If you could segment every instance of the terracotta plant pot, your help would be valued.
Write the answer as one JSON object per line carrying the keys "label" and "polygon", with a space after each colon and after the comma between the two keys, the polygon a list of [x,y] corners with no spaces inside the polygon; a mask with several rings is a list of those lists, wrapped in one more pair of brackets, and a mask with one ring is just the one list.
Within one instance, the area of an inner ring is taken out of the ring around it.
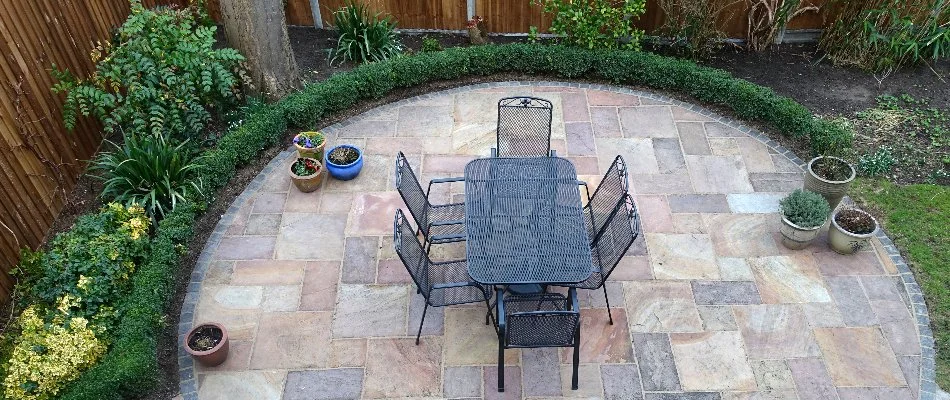
{"label": "terracotta plant pot", "polygon": [[802,249],[810,245],[818,235],[822,226],[821,225],[811,228],[804,228],[796,225],[783,216],[782,219],[783,224],[780,229],[783,237],[782,243],[789,249],[798,250]]}
{"label": "terracotta plant pot", "polygon": [[[844,160],[836,157],[826,156],[820,156],[813,159],[808,163],[804,177],[804,189],[821,195],[828,201],[831,211],[835,209],[847,191],[856,174],[854,168]],[[840,181],[836,181],[823,178],[817,175],[813,168],[817,161],[828,158],[839,162],[849,167],[849,178]]]}
{"label": "terracotta plant pot", "polygon": [[326,138],[324,137],[323,141],[319,145],[315,147],[309,148],[302,146],[297,143],[297,139],[304,133],[315,133],[313,132],[301,132],[295,136],[293,142],[298,154],[298,157],[305,158],[310,158],[318,160],[322,160],[324,156],[324,151],[326,143]]}
{"label": "terracotta plant pot", "polygon": [[[199,363],[207,367],[214,367],[220,365],[227,359],[229,350],[229,342],[228,333],[226,329],[223,325],[212,322],[207,322],[196,325],[186,333],[183,345],[186,351]],[[196,332],[206,328],[210,328],[220,333],[221,337],[217,344],[213,348],[206,350],[194,350],[191,346],[191,341]]]}
{"label": "terracotta plant pot", "polygon": [[[870,246],[869,240],[876,233],[879,228],[878,222],[867,212],[859,209],[846,208],[833,212],[831,220],[831,227],[829,230],[829,243],[831,248],[835,251],[841,254],[852,254]],[[866,215],[874,221],[874,231],[864,234],[858,234],[850,232],[840,226],[837,221],[838,214],[846,210],[854,210]]]}
{"label": "terracotta plant pot", "polygon": [[318,189],[323,180],[325,167],[317,160],[312,158],[302,157],[302,158],[313,161],[317,167],[317,172],[314,174],[305,176],[301,176],[294,173],[292,164],[288,171],[295,186],[302,192],[307,193],[312,192]]}

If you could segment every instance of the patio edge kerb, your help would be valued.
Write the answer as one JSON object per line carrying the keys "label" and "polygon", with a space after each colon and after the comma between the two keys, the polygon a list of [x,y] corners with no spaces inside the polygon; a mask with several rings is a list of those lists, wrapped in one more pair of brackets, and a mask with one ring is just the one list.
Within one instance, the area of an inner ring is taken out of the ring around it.
{"label": "patio edge kerb", "polygon": [[[358,115],[328,126],[322,129],[327,135],[335,135],[342,128],[400,106],[440,96],[454,94],[465,91],[503,87],[547,86],[599,90],[642,97],[675,105],[697,113],[746,134],[762,143],[777,154],[784,156],[804,171],[806,163],[791,151],[772,139],[765,133],[732,118],[718,114],[705,107],[653,92],[631,89],[621,86],[563,81],[500,81],[473,84],[427,93],[378,106]],[[182,306],[178,329],[178,350],[180,393],[184,400],[198,400],[197,381],[194,369],[194,362],[182,346],[186,332],[193,326],[195,310],[202,282],[211,263],[212,251],[220,244],[225,232],[240,210],[261,187],[266,176],[275,169],[294,152],[289,147],[273,158],[244,189],[222,216],[207,241],[193,271]],[[919,400],[935,400],[939,389],[936,383],[934,335],[930,327],[930,319],[923,295],[908,265],[892,241],[883,231],[879,230],[876,236],[883,245],[888,256],[898,269],[905,291],[908,296],[917,328],[921,351],[919,393]]]}

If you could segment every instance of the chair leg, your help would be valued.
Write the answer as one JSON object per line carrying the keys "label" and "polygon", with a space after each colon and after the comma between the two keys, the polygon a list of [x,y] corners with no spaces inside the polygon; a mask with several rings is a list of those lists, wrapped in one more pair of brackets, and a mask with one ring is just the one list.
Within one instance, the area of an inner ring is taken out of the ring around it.
{"label": "chair leg", "polygon": [[573,358],[572,384],[572,390],[578,390],[578,373],[579,361],[580,339],[580,331],[579,326],[575,334],[575,342]]}
{"label": "chair leg", "polygon": [[603,287],[605,298],[608,313],[609,321],[609,325],[613,325],[612,315],[611,313],[609,301],[609,298],[607,294],[606,282],[603,286]]}
{"label": "chair leg", "polygon": [[486,316],[485,324],[488,325],[489,323],[489,318],[492,317],[492,311],[491,313],[492,308],[489,299],[488,300],[487,296],[485,300],[487,309]]}
{"label": "chair leg", "polygon": [[501,336],[499,336],[498,364],[498,378],[497,376],[498,384],[498,392],[504,392],[504,348],[502,342]]}
{"label": "chair leg", "polygon": [[426,247],[425,249],[426,255],[429,255],[430,253],[432,243],[431,242],[427,240],[426,243]]}
{"label": "chair leg", "polygon": [[426,314],[428,306],[428,302],[426,302],[420,323],[420,325],[417,334],[416,341],[416,345],[419,345],[420,341],[421,332]]}

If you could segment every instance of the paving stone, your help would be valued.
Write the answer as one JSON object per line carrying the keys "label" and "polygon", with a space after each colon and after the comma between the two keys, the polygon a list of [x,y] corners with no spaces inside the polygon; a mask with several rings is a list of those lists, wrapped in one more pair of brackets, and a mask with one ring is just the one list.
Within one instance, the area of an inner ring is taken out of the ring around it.
{"label": "paving stone", "polygon": [[273,255],[276,238],[272,236],[239,236],[235,237],[223,237],[215,252],[215,259],[220,260],[245,260],[270,259]]}
{"label": "paving stone", "polygon": [[626,299],[626,308],[630,332],[694,332],[702,330],[702,323],[694,302],[690,287],[689,282],[653,281],[623,282]]}
{"label": "paving stone", "polygon": [[[580,363],[625,363],[633,361],[633,353],[629,339],[628,326],[625,309],[619,308],[612,309],[614,324],[609,324],[608,316],[606,310],[598,308],[599,309],[581,309],[581,342]],[[564,348],[562,352],[562,359],[570,360],[574,349]]]}
{"label": "paving stone", "polygon": [[284,205],[287,195],[286,193],[260,193],[254,200],[252,211],[252,213],[259,214],[271,214],[283,212]]}
{"label": "paving stone", "polygon": [[[521,350],[522,356],[522,385],[525,397],[561,396],[561,377],[559,357],[557,348],[534,348]],[[572,353],[564,360],[571,360]],[[582,349],[581,356],[585,353]]]}
{"label": "paving stone", "polygon": [[692,289],[696,303],[700,305],[726,305],[757,304],[761,303],[758,291],[754,283],[750,282],[714,281],[692,281]]}
{"label": "paving stone", "polygon": [[[573,164],[578,175],[596,175],[600,174],[599,165],[599,159],[596,157],[565,157]],[[561,152],[558,152],[558,155],[565,154]]]}
{"label": "paving stone", "polygon": [[262,314],[261,321],[250,363],[251,369],[283,369],[306,368],[325,368],[329,357],[330,343],[329,325],[332,317],[330,312],[280,312]]}
{"label": "paving stone", "polygon": [[374,236],[368,236],[364,237],[349,237],[345,239],[345,245],[344,256],[342,265],[341,280],[342,283],[374,283],[376,279],[377,255],[379,248],[379,238]]}
{"label": "paving stone", "polygon": [[490,122],[497,123],[497,105],[500,98],[505,97],[519,95],[506,88],[498,96],[492,95],[487,97],[484,93],[474,92],[466,92],[460,93],[455,96],[454,107],[454,118],[456,124],[466,124],[482,122]]}
{"label": "paving stone", "polygon": [[302,213],[284,213],[282,220],[282,226],[276,247],[276,258],[282,260],[341,260],[343,256],[343,234],[346,224],[345,216]]}
{"label": "paving stone", "polygon": [[677,137],[677,132],[672,119],[672,114],[669,106],[642,106],[638,107],[625,107],[619,108],[619,114],[624,137],[631,138],[637,137],[641,138],[650,137],[666,137],[673,138]]}
{"label": "paving stone", "polygon": [[425,157],[422,170],[427,174],[443,174],[441,175],[452,174],[461,176],[467,163],[476,157],[468,155],[434,155]]}
{"label": "paving stone", "polygon": [[719,272],[712,244],[708,235],[694,234],[660,234],[648,233],[645,235],[650,252],[650,259],[654,274],[657,279],[719,279]]}
{"label": "paving stone", "polygon": [[654,153],[653,143],[650,139],[640,138],[629,139],[599,138],[595,140],[597,148],[600,149],[598,158],[599,160],[599,167],[601,171],[607,171],[617,155],[621,155],[627,162],[626,164],[627,170],[630,174],[655,174],[659,172],[657,159]]}
{"label": "paving stone", "polygon": [[682,145],[684,154],[691,155],[707,155],[711,154],[710,147],[706,139],[703,123],[699,122],[677,122],[676,125]]}
{"label": "paving stone", "polygon": [[914,356],[898,356],[897,359],[899,365],[903,373],[905,379],[911,392],[915,394],[919,393],[921,364],[920,357]]}
{"label": "paving stone", "polygon": [[640,106],[640,98],[637,96],[618,93],[610,91],[591,90],[587,90],[587,100],[589,105],[593,108],[593,106]]}
{"label": "paving stone", "polygon": [[571,388],[573,366],[567,365],[562,365],[560,369],[561,381],[561,396],[567,398],[602,398],[604,390],[598,365],[587,365],[583,364],[578,366],[578,386],[576,390]]}
{"label": "paving stone", "polygon": [[673,106],[671,109],[674,121],[698,121],[707,122],[712,121],[710,118],[703,115],[686,109],[682,107],[677,106]]}
{"label": "paving stone", "polygon": [[734,156],[741,155],[741,153],[735,139],[731,138],[724,138],[708,137],[707,141],[710,147],[712,155],[723,156]]}
{"label": "paving stone", "polygon": [[497,365],[483,367],[483,389],[484,399],[488,400],[501,399],[522,399],[522,386],[521,371],[519,367],[513,366],[505,365],[504,372],[505,392],[498,392],[498,369]]}
{"label": "paving stone", "polygon": [[231,340],[245,340],[252,339],[256,333],[260,314],[259,304],[262,300],[263,292],[261,286],[241,288],[254,288],[252,292],[244,294],[251,299],[244,301],[245,306],[239,307],[217,300],[214,296],[218,290],[226,287],[214,285],[203,285],[201,296],[195,308],[194,317],[194,323],[199,323],[213,321],[226,326]]}
{"label": "paving stone", "polygon": [[[399,117],[395,132],[395,136],[422,137],[436,137],[446,135],[451,132],[453,124],[453,107],[448,105],[436,106],[422,106],[412,105],[410,106],[404,106],[399,109]],[[386,124],[392,127],[393,123],[389,122]]]}
{"label": "paving stone", "polygon": [[279,214],[251,214],[245,229],[244,234],[249,235],[274,235],[278,233],[281,215]]}
{"label": "paving stone", "polygon": [[234,265],[231,280],[232,284],[237,285],[281,285],[298,284],[302,282],[304,274],[304,268],[307,262],[296,261],[254,260],[252,261],[237,261]]}
{"label": "paving stone", "polygon": [[795,385],[794,380],[790,371],[784,360],[755,360],[750,363],[756,378],[757,385],[760,391],[769,391],[777,389],[794,389]]}
{"label": "paving stone", "polygon": [[591,117],[593,135],[597,138],[618,138],[623,137],[621,130],[618,111],[616,107],[590,107],[589,110]]}
{"label": "paving stone", "polygon": [[855,277],[830,277],[825,279],[831,295],[841,312],[844,322],[849,326],[869,326],[877,324],[877,319],[863,290],[860,285],[860,281]]}
{"label": "paving stone", "polygon": [[707,136],[712,137],[724,137],[743,138],[748,137],[748,135],[726,125],[722,124],[718,122],[711,122],[705,124]]}
{"label": "paving stone", "polygon": [[631,174],[629,177],[631,184],[631,188],[630,192],[636,194],[692,194],[694,191],[688,174],[684,172],[680,172],[667,174]]}
{"label": "paving stone", "polygon": [[819,350],[808,326],[803,312],[797,306],[783,305],[757,305],[753,306],[736,307],[734,311],[737,324],[741,332],[750,359],[773,359],[799,357],[806,357],[819,355]]}
{"label": "paving stone", "polygon": [[824,285],[812,258],[806,254],[797,254],[790,256],[775,256],[751,258],[747,260],[752,269],[758,289],[764,303],[774,304],[779,303],[796,303],[827,302],[831,301],[831,296]]}
{"label": "paving stone", "polygon": [[596,156],[597,152],[592,127],[590,122],[566,122],[565,125],[566,138],[568,147],[568,154],[574,156]]}
{"label": "paving stone", "polygon": [[284,390],[284,400],[313,400],[317,399],[336,400],[359,399],[362,389],[364,372],[362,368],[342,368],[340,369],[293,371],[287,373],[287,379]]}
{"label": "paving stone", "polygon": [[786,196],[782,193],[743,193],[739,194],[731,194],[727,195],[727,201],[732,212],[737,213],[779,213],[779,201]]}
{"label": "paving stone", "polygon": [[673,233],[690,234],[708,234],[709,230],[706,226],[701,214],[691,213],[679,213],[671,215]]}
{"label": "paving stone", "polygon": [[328,176],[321,191],[326,192],[343,192],[360,193],[384,191],[390,189],[390,181],[394,172],[394,160],[392,155],[373,155],[363,153],[363,167],[360,173],[356,178],[346,181],[342,181]]}
{"label": "paving stone", "polygon": [[779,390],[758,391],[752,392],[722,392],[722,400],[798,400],[798,397],[794,389],[781,389]]}
{"label": "paving stone", "polygon": [[[408,210],[398,192],[393,192],[359,194],[354,199],[350,214],[350,222],[347,228],[347,233],[351,235],[363,236],[374,235],[391,235],[393,228],[393,218],[396,209],[403,209],[408,215]],[[406,216],[411,219],[411,215]]]}
{"label": "paving stone", "polygon": [[260,307],[263,297],[263,288],[260,286],[222,286],[215,288],[208,287],[212,290],[214,302],[225,308],[234,309],[255,309]]}
{"label": "paving stone", "polygon": [[803,358],[791,359],[787,361],[788,365],[796,386],[799,398],[802,400],[822,400],[837,399],[837,395],[834,384],[824,365],[821,358],[813,357]]}
{"label": "paving stone", "polygon": [[880,324],[881,329],[895,354],[900,355],[919,355],[921,351],[920,341],[917,334],[917,327],[908,310],[902,301],[877,300],[871,302],[871,307],[875,314]]}
{"label": "paving stone", "polygon": [[198,363],[194,363],[194,373],[201,375],[208,373],[213,373],[225,371],[246,371],[249,367],[249,363],[253,345],[253,341],[249,340],[233,340],[229,339],[229,345],[228,356],[223,364],[213,367],[205,367]]}
{"label": "paving stone", "polygon": [[637,366],[633,364],[606,364],[600,366],[600,370],[604,393],[604,398],[608,400],[639,400],[643,399],[643,395],[640,380],[640,375]]}
{"label": "paving stone", "polygon": [[407,286],[396,286],[392,285],[382,286],[356,285],[344,284],[339,287],[338,301],[333,321],[333,338],[354,337],[378,337],[404,335],[407,320],[407,310],[409,290]]}
{"label": "paving stone", "polygon": [[790,192],[796,189],[800,189],[803,184],[803,174],[799,172],[797,173],[749,173],[749,179],[754,190],[758,192]]}
{"label": "paving stone", "polygon": [[206,272],[202,281],[203,284],[225,284],[230,283],[231,277],[235,263],[235,261],[212,261],[209,265],[207,272]]}
{"label": "paving stone", "polygon": [[[498,338],[492,325],[484,325],[485,313],[484,308],[450,308],[445,308],[444,364],[448,366],[481,365],[497,365]],[[517,365],[520,358],[519,349],[506,349],[505,354],[506,365]]]}
{"label": "paving stone", "polygon": [[875,388],[866,387],[862,388],[838,388],[838,393],[840,400],[912,400],[917,397],[907,388]]}
{"label": "paving stone", "polygon": [[340,138],[357,138],[380,137],[393,137],[396,133],[396,125],[393,121],[364,119],[353,123],[341,129],[336,135]]}
{"label": "paving stone", "polygon": [[442,346],[440,338],[425,338],[416,346],[414,338],[402,338],[388,339],[369,339],[367,347],[366,372],[364,380],[364,398],[420,397],[440,395],[441,391],[440,385],[442,372],[441,359]]}
{"label": "paving stone", "polygon": [[674,393],[644,393],[644,400],[721,400],[720,393],[714,392],[676,392]]}
{"label": "paving stone", "polygon": [[641,217],[641,226],[645,232],[671,232],[673,228],[671,212],[665,196],[639,195],[635,199],[636,204]]}
{"label": "paving stone", "polygon": [[588,111],[588,103],[587,96],[583,93],[561,93],[561,109],[563,116],[563,121],[565,122],[590,121],[590,115]]}
{"label": "paving stone", "polygon": [[694,187],[698,193],[744,193],[753,192],[753,187],[750,183],[748,173],[740,158],[735,156],[685,156],[687,166]]}
{"label": "paving stone", "polygon": [[346,215],[350,212],[355,196],[353,193],[337,192],[326,192],[321,194],[321,199],[319,203],[319,213],[324,214],[339,214]]}
{"label": "paving stone", "polygon": [[333,368],[350,367],[364,367],[366,362],[367,339],[337,339],[331,341],[329,358],[328,363],[329,367]]}
{"label": "paving stone", "polygon": [[776,172],[769,149],[765,144],[751,137],[745,138],[737,138],[735,139],[740,150],[743,162],[750,173],[763,173]]}
{"label": "paving stone", "polygon": [[281,400],[281,385],[287,372],[277,371],[236,371],[234,372],[209,373],[205,376],[198,390],[198,395],[201,399],[222,400]]}
{"label": "paving stone", "polygon": [[667,174],[685,170],[685,160],[679,139],[675,138],[654,138],[652,142],[658,168],[658,173]]}
{"label": "paving stone", "polygon": [[683,388],[688,391],[713,390],[724,390],[733,391],[754,390],[756,386],[755,377],[750,367],[746,361],[746,354],[742,346],[742,340],[737,332],[719,331],[717,332],[687,333],[674,333],[670,335],[672,349]]}
{"label": "paving stone", "polygon": [[823,251],[821,252],[816,252],[814,256],[823,275],[828,276],[863,275],[884,275],[884,270],[875,253],[869,251],[863,252],[859,252],[849,255],[842,255],[832,251]]}
{"label": "paving stone", "polygon": [[[410,297],[409,312],[409,320],[406,335],[415,336],[419,331],[420,323],[425,306],[425,298],[420,294],[416,294],[414,290],[416,286],[413,286],[413,293]],[[444,327],[444,307],[430,307],[426,311],[425,320],[421,332],[422,335],[442,335]]]}
{"label": "paving stone", "polygon": [[264,286],[263,299],[261,306],[261,311],[296,311],[300,302],[301,294],[301,286],[297,285],[287,286],[289,285],[282,285],[278,286]]}
{"label": "paving stone", "polygon": [[905,384],[903,376],[895,357],[888,347],[879,330],[874,328],[818,328],[814,331],[830,375],[837,386],[901,386]]}
{"label": "paving stone", "polygon": [[482,396],[482,391],[483,373],[481,367],[467,366],[469,367],[445,367],[443,375],[443,394],[448,398],[476,398]]}
{"label": "paving stone", "polygon": [[726,306],[698,306],[697,308],[703,323],[703,331],[720,331],[724,330],[728,331],[737,330],[738,328],[730,307]]}
{"label": "paving stone", "polygon": [[337,287],[339,278],[340,262],[309,262],[305,268],[304,277],[301,293],[301,299],[299,309],[302,311],[332,311],[336,305],[337,291]]}
{"label": "paving stone", "polygon": [[411,277],[405,267],[401,260],[379,260],[376,276],[376,283],[381,284],[414,284]]}
{"label": "paving stone", "polygon": [[747,261],[743,258],[727,257],[717,257],[717,263],[719,267],[721,279],[729,281],[750,281],[754,280],[754,275]]}
{"label": "paving stone", "polygon": [[309,193],[305,193],[295,189],[288,193],[282,212],[320,212],[320,205],[326,194],[319,190]]}
{"label": "paving stone", "polygon": [[637,357],[640,377],[641,377],[644,391],[671,391],[682,389],[673,356],[669,335],[665,334],[653,333],[634,333],[632,336]]}
{"label": "paving stone", "polygon": [[842,327],[846,326],[842,316],[836,305],[832,302],[828,303],[804,303],[801,305],[810,326],[813,327]]}
{"label": "paving stone", "polygon": [[262,185],[260,190],[263,192],[288,192],[292,183],[289,175],[284,173],[272,173],[267,176]]}
{"label": "paving stone", "polygon": [[730,212],[729,206],[725,195],[717,194],[693,194],[689,195],[672,195],[668,196],[671,212],[676,213],[726,213]]}
{"label": "paving stone", "polygon": [[615,268],[609,279],[613,281],[622,281],[645,280],[653,279],[652,272],[648,257],[644,256],[626,256],[620,260],[620,262]]}
{"label": "paving stone", "polygon": [[880,300],[887,301],[902,301],[901,293],[904,289],[903,284],[898,277],[884,276],[865,276],[860,278],[861,281],[869,300],[874,301]]}

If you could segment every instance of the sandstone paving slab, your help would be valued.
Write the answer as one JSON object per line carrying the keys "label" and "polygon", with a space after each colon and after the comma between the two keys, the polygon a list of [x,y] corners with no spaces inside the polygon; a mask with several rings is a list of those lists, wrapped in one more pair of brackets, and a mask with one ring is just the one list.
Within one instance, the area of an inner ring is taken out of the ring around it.
{"label": "sandstone paving slab", "polygon": [[[498,338],[492,325],[485,325],[484,320],[485,316],[483,308],[457,308],[451,307],[445,309],[444,362],[447,366],[485,365],[497,365],[498,355]],[[520,357],[519,349],[509,349],[505,351],[505,365],[518,365]]]}
{"label": "sandstone paving slab", "polygon": [[571,387],[572,372],[573,370],[572,366],[566,365],[562,365],[560,369],[561,381],[561,395],[566,398],[598,398],[603,397],[604,388],[601,378],[601,372],[598,365],[587,364],[578,366],[578,387],[575,391]]}
{"label": "sandstone paving slab", "polygon": [[[424,105],[403,106],[399,111],[398,122],[395,127],[395,135],[407,137],[425,137],[446,135],[450,133],[454,122],[453,115],[453,106],[449,105],[430,106]],[[392,122],[387,124],[392,127]]]}
{"label": "sandstone paving slab", "polygon": [[603,386],[605,399],[614,400],[643,400],[643,392],[640,383],[640,374],[636,365],[632,364],[606,364],[600,366],[601,378]]}
{"label": "sandstone paving slab", "polygon": [[233,372],[209,373],[203,377],[198,393],[200,399],[223,400],[280,400],[286,372],[280,371],[235,371]]}
{"label": "sandstone paving slab", "polygon": [[812,335],[804,314],[799,307],[791,305],[758,305],[750,306],[734,307],[737,324],[740,329],[747,353],[750,359],[764,359],[787,358],[815,356],[819,354],[819,349]]}
{"label": "sandstone paving slab", "polygon": [[337,291],[340,269],[340,262],[308,262],[305,268],[303,281],[301,291],[301,297],[299,309],[302,311],[332,311],[336,305]]}
{"label": "sandstone paving slab", "polygon": [[624,136],[628,138],[649,137],[669,137],[674,138],[678,136],[672,117],[672,113],[669,106],[641,106],[639,107],[623,107],[619,109],[619,114]]}
{"label": "sandstone paving slab", "polygon": [[671,215],[673,233],[690,234],[708,234],[709,230],[700,214],[696,213],[679,213]]}
{"label": "sandstone paving slab", "polygon": [[915,395],[907,388],[874,388],[865,387],[861,388],[838,388],[839,400],[912,400],[916,399]]}
{"label": "sandstone paving slab", "polygon": [[629,174],[655,174],[660,173],[657,158],[654,152],[653,142],[649,139],[641,138],[613,139],[615,138],[600,138],[595,140],[597,148],[603,150],[599,152],[599,164],[600,170],[606,172],[617,155],[621,155],[627,163],[626,164],[627,170]]}
{"label": "sandstone paving slab", "polygon": [[869,251],[858,252],[854,254],[845,256],[837,253],[829,249],[826,251],[821,251],[813,254],[823,275],[828,276],[871,275],[884,275],[884,270],[875,252]]}
{"label": "sandstone paving slab", "polygon": [[746,360],[746,353],[742,346],[742,339],[738,332],[719,331],[717,332],[682,333],[670,333],[672,349],[683,388],[690,391],[708,390],[729,391],[747,391],[756,389],[755,375]]}
{"label": "sandstone paving slab", "polygon": [[810,327],[846,327],[843,317],[837,306],[833,303],[829,302],[827,303],[802,303],[801,306]]}
{"label": "sandstone paving slab", "polygon": [[356,367],[364,367],[366,363],[367,349],[367,339],[336,339],[331,341],[329,353],[328,366],[331,368]]}
{"label": "sandstone paving slab", "polygon": [[669,335],[660,333],[634,333],[632,336],[638,362],[639,371],[644,391],[673,391],[681,389],[680,381],[673,355]]}
{"label": "sandstone paving slab", "polygon": [[727,257],[753,257],[770,256],[782,254],[783,250],[779,249],[780,245],[774,240],[772,234],[779,231],[781,222],[774,215],[760,214],[704,214],[704,218],[708,227],[718,227],[710,231],[710,236],[713,242],[717,255]]}
{"label": "sandstone paving slab", "polygon": [[722,400],[798,400],[795,390],[789,389],[780,389],[778,390],[771,390],[748,392],[722,392]]}
{"label": "sandstone paving slab", "polygon": [[673,117],[675,121],[691,121],[710,122],[713,120],[708,117],[704,115],[698,113],[678,106],[672,106],[671,109]]}
{"label": "sandstone paving slab", "polygon": [[408,316],[409,287],[402,285],[363,285],[341,284],[338,290],[338,301],[334,315],[332,332],[334,338],[355,337],[373,337],[396,336],[404,334]]}
{"label": "sandstone paving slab", "polygon": [[618,138],[622,137],[621,127],[620,126],[618,109],[615,107],[591,107],[589,110],[591,115],[592,129],[593,133],[596,138]]}
{"label": "sandstone paving slab", "polygon": [[692,156],[688,155],[684,157],[694,187],[698,193],[747,193],[755,191],[749,179],[748,172],[741,158],[736,156]]}
{"label": "sandstone paving slab", "polygon": [[[611,326],[606,311],[602,309],[581,309],[581,346],[580,359],[581,363],[625,363],[634,361],[628,330],[625,309],[620,308],[611,310],[614,322]],[[562,359],[570,361],[574,349],[564,348],[561,353]]]}
{"label": "sandstone paving slab", "polygon": [[283,211],[287,194],[285,193],[266,193],[266,192],[258,195],[254,200],[252,210],[252,214],[271,214],[284,212]]}
{"label": "sandstone paving slab", "polygon": [[278,260],[341,260],[343,256],[344,240],[343,233],[346,226],[346,216],[305,213],[284,213],[282,221],[281,233],[278,237],[275,253]]}
{"label": "sandstone paving slab", "polygon": [[919,355],[921,352],[920,342],[917,336],[917,327],[915,323],[903,302],[897,301],[877,300],[871,302],[871,307],[880,324],[881,329],[891,348],[896,355]]}
{"label": "sandstone paving slab", "polygon": [[799,254],[791,256],[779,256],[761,257],[746,259],[752,269],[756,284],[763,301],[768,304],[791,303],[830,302],[831,297],[820,276],[812,258],[806,254]]}
{"label": "sandstone paving slab", "polygon": [[307,262],[295,261],[256,260],[252,261],[239,261],[234,264],[230,282],[234,285],[284,285],[299,284],[303,281],[304,271]]}
{"label": "sandstone paving slab", "polygon": [[705,131],[701,122],[677,122],[676,125],[678,131],[684,154],[691,155],[710,155],[711,151],[706,136]]}
{"label": "sandstone paving slab", "polygon": [[436,396],[441,393],[440,385],[442,372],[441,359],[442,347],[441,338],[423,338],[418,346],[413,338],[400,338],[396,339],[368,339],[366,366],[366,372],[364,380],[364,398],[375,398],[416,397]]}
{"label": "sandstone paving slab", "polygon": [[685,171],[685,159],[680,140],[676,138],[652,138],[653,148],[657,162],[658,171],[662,174],[668,174],[680,171]]}
{"label": "sandstone paving slab", "polygon": [[656,393],[647,392],[643,394],[645,400],[721,400],[722,398],[719,392],[678,392]]}
{"label": "sandstone paving slab", "polygon": [[702,320],[703,326],[703,331],[733,331],[738,329],[731,307],[727,306],[697,306],[698,311]]}
{"label": "sandstone paving slab", "polygon": [[593,106],[640,106],[640,98],[637,96],[633,96],[609,91],[595,90],[586,90],[588,104],[593,108]]}
{"label": "sandstone paving slab", "polygon": [[312,399],[327,400],[340,400],[359,399],[361,395],[364,372],[363,368],[342,368],[338,369],[292,371],[288,373],[283,396],[283,400],[308,400]]}
{"label": "sandstone paving slab", "polygon": [[234,236],[223,238],[217,248],[215,255],[215,259],[222,260],[248,260],[269,259],[273,256],[276,239],[274,236]]}
{"label": "sandstone paving slab", "polygon": [[666,234],[648,233],[645,235],[650,254],[650,259],[654,275],[658,279],[719,279],[719,272],[712,243],[708,235],[696,234]]}
{"label": "sandstone paving slab", "polygon": [[825,279],[826,283],[831,295],[842,314],[843,321],[849,326],[871,326],[878,323],[877,317],[871,308],[870,303],[866,296],[858,278],[854,277],[830,277]]}
{"label": "sandstone paving slab", "polygon": [[641,226],[644,232],[658,233],[659,232],[671,232],[673,229],[673,222],[671,212],[665,196],[643,195],[639,195],[635,197],[635,202],[641,218]]}
{"label": "sandstone paving slab", "polygon": [[710,147],[712,155],[723,156],[728,156],[741,155],[741,152],[735,139],[731,138],[711,137],[706,137]]}
{"label": "sandstone paving slab", "polygon": [[373,236],[365,236],[363,237],[349,237],[345,239],[345,244],[341,275],[341,283],[374,283],[376,279],[377,259],[379,248],[379,237]]}
{"label": "sandstone paving slab", "polygon": [[[561,396],[561,376],[558,349],[554,348],[521,349],[522,361],[522,385],[524,397]],[[573,350],[568,354],[566,360],[571,360]]]}
{"label": "sandstone paving slab", "polygon": [[631,183],[631,193],[640,194],[688,194],[695,193],[689,176],[685,170],[678,170],[670,173],[638,174],[631,173],[629,179]]}
{"label": "sandstone paving slab", "polygon": [[695,194],[691,195],[673,195],[669,196],[669,202],[672,213],[728,213],[730,210],[726,196],[721,194]]}
{"label": "sandstone paving slab", "polygon": [[483,368],[483,392],[485,400],[519,399],[523,398],[521,371],[520,367],[506,365],[504,369],[504,379],[505,385],[504,392],[498,392],[498,369],[497,364],[493,366],[487,366]]}
{"label": "sandstone paving slab", "polygon": [[747,169],[751,173],[763,173],[774,172],[775,169],[769,149],[765,144],[751,137],[736,138],[736,142],[740,150],[743,162]]}
{"label": "sandstone paving slab", "polygon": [[732,212],[737,213],[760,213],[767,214],[779,212],[779,201],[787,195],[784,193],[736,193],[727,195],[727,201]]}
{"label": "sandstone paving slab", "polygon": [[755,360],[751,362],[751,366],[755,375],[757,385],[760,391],[769,391],[785,389],[792,389],[791,393],[794,398],[794,390],[795,386],[794,379],[785,360],[774,360]]}
{"label": "sandstone paving slab", "polygon": [[279,230],[281,215],[279,214],[250,214],[246,227],[245,226],[244,234],[249,235],[276,235]]}
{"label": "sandstone paving slab", "polygon": [[288,193],[282,212],[308,212],[313,213],[320,212],[320,204],[327,195],[318,190],[317,192],[305,193],[295,189]]}
{"label": "sandstone paving slab", "polygon": [[483,373],[481,367],[470,366],[468,367],[445,367],[443,374],[443,394],[448,398],[474,398],[481,397],[482,393]]}
{"label": "sandstone paving slab", "polygon": [[818,328],[814,330],[819,345],[830,375],[837,386],[906,386],[904,378],[895,356],[888,346],[879,329],[863,327],[851,327],[847,328]]}
{"label": "sandstone paving slab", "polygon": [[623,282],[626,301],[627,318],[631,332],[694,332],[702,330],[702,323],[693,298],[689,282],[655,281]]}
{"label": "sandstone paving slab", "polygon": [[753,282],[713,281],[705,281],[695,280],[691,282],[695,301],[699,305],[739,305],[758,304],[762,302],[757,289]]}
{"label": "sandstone paving slab", "polygon": [[301,285],[272,285],[264,287],[263,294],[263,299],[261,303],[261,310],[266,312],[281,311],[296,311],[299,307],[301,296]]}
{"label": "sandstone paving slab", "polygon": [[717,263],[719,267],[721,279],[728,281],[753,281],[755,278],[749,263],[743,258],[731,257],[717,257]]}
{"label": "sandstone paving slab", "polygon": [[329,331],[331,316],[329,312],[275,312],[262,314],[253,352],[250,362],[250,368],[257,369],[323,368],[326,366],[330,348],[330,335]]}
{"label": "sandstone paving slab", "polygon": [[921,364],[920,357],[916,356],[898,356],[898,363],[904,375],[905,380],[912,393],[919,393],[920,385],[920,374]]}
{"label": "sandstone paving slab", "polygon": [[229,340],[229,350],[227,359],[220,365],[213,367],[205,367],[199,363],[194,363],[194,373],[199,376],[203,376],[208,373],[216,373],[228,371],[245,371],[249,369],[249,364],[254,342],[250,340]]}
{"label": "sandstone paving slab", "polygon": [[800,400],[832,400],[837,399],[837,392],[831,377],[828,372],[822,358],[814,357],[807,358],[798,358],[788,360],[788,366],[794,380],[797,390]]}

